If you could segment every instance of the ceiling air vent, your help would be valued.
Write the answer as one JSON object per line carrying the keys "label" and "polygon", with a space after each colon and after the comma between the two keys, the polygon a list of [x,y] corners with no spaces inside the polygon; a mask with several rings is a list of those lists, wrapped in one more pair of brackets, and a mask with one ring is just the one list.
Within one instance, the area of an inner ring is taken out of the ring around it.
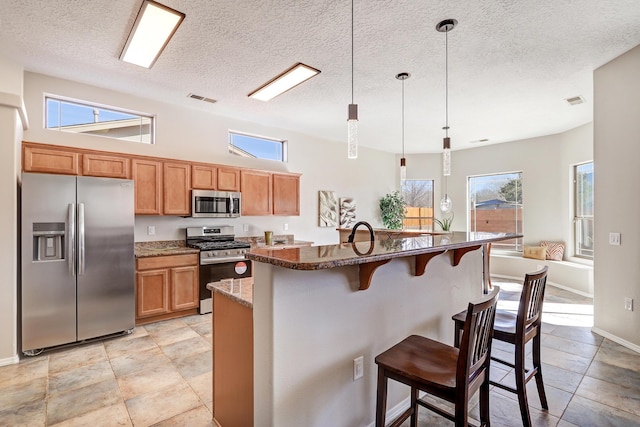
{"label": "ceiling air vent", "polygon": [[209,98],[191,93],[187,96],[189,97],[198,100],[211,103],[215,103],[217,102],[215,99]]}
{"label": "ceiling air vent", "polygon": [[585,99],[581,96],[575,96],[577,97],[573,97],[565,99],[565,100],[568,104],[572,106],[581,104],[585,102]]}

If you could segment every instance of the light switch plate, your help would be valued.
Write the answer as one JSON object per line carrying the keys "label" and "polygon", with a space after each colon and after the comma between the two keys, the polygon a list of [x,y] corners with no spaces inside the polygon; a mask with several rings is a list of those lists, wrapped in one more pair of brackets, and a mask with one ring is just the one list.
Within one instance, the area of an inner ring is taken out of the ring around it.
{"label": "light switch plate", "polygon": [[612,245],[621,245],[621,235],[620,233],[610,232],[609,235],[609,244]]}

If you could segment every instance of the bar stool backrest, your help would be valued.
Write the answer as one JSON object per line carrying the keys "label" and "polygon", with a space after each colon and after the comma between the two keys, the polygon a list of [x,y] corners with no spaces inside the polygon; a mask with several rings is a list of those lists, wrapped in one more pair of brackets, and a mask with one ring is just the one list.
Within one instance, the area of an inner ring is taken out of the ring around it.
{"label": "bar stool backrest", "polygon": [[520,331],[524,332],[532,326],[539,326],[541,322],[541,316],[546,285],[548,267],[544,266],[541,270],[525,275],[521,297],[516,322],[516,331]]}
{"label": "bar stool backrest", "polygon": [[475,304],[469,303],[467,313],[458,360],[456,379],[457,386],[467,387],[468,384],[484,373],[490,362],[490,355],[496,307],[500,288],[495,285],[492,293],[483,301]]}

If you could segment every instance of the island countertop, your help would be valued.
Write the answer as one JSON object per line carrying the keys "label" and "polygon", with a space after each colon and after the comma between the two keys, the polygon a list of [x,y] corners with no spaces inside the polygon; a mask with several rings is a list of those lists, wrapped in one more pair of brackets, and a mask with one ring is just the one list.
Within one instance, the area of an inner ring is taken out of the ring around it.
{"label": "island countertop", "polygon": [[403,257],[426,254],[439,254],[448,250],[467,249],[472,250],[489,243],[523,237],[519,234],[475,232],[452,232],[447,234],[429,235],[421,235],[416,237],[347,243],[276,250],[262,249],[254,249],[245,256],[251,260],[296,270],[319,270],[351,265],[355,265],[379,262]]}

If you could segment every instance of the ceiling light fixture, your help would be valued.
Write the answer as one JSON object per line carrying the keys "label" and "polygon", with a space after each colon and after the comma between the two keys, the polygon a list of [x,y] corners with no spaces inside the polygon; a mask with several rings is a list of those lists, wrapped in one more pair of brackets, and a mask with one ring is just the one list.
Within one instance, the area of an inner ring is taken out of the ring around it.
{"label": "ceiling light fixture", "polygon": [[354,11],[353,0],[351,2],[351,60],[352,64],[351,71],[351,104],[348,105],[348,152],[348,159],[356,159],[358,154],[358,108],[357,104],[354,104]]}
{"label": "ceiling light fixture", "polygon": [[403,72],[396,75],[395,78],[402,81],[402,156],[400,160],[400,179],[402,184],[406,179],[406,160],[404,150],[404,144],[405,134],[404,125],[405,119],[404,106],[405,102],[404,97],[404,81],[410,77],[410,74],[407,72]]}
{"label": "ceiling light fixture", "polygon": [[185,17],[185,14],[151,0],[145,0],[142,5],[135,22],[120,57],[122,61],[148,68],[152,67]]}
{"label": "ceiling light fixture", "polygon": [[443,139],[443,172],[445,187],[445,194],[440,203],[440,210],[444,213],[450,212],[452,208],[452,201],[448,195],[447,186],[448,177],[451,173],[451,164],[450,141],[448,134],[449,129],[448,118],[448,32],[454,29],[458,22],[456,19],[447,19],[440,22],[436,25],[436,31],[445,33],[445,125],[443,128],[445,131],[445,136]]}
{"label": "ceiling light fixture", "polygon": [[263,101],[268,101],[281,94],[293,88],[320,73],[320,70],[314,68],[302,63],[297,63],[260,87],[249,94],[248,97]]}

